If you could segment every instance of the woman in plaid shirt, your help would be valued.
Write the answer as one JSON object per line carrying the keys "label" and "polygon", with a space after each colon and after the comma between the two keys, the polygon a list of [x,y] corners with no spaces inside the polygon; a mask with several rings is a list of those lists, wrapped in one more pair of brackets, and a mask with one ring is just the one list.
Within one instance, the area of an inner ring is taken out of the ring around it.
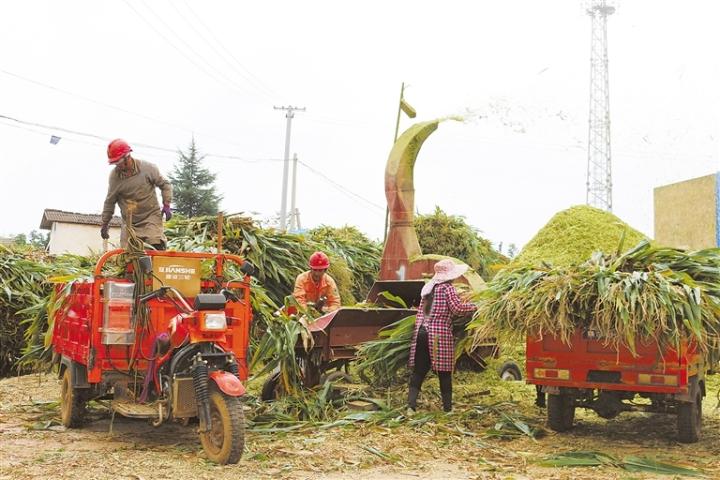
{"label": "woman in plaid shirt", "polygon": [[467,272],[468,266],[464,264],[457,265],[451,259],[445,259],[436,263],[434,267],[435,275],[422,289],[410,354],[409,365],[413,372],[410,380],[408,400],[408,407],[414,411],[417,406],[417,398],[424,380],[430,369],[436,372],[439,377],[444,411],[449,412],[452,408],[452,373],[454,366],[454,349],[451,319],[473,313],[477,308],[474,304],[463,302],[451,282]]}

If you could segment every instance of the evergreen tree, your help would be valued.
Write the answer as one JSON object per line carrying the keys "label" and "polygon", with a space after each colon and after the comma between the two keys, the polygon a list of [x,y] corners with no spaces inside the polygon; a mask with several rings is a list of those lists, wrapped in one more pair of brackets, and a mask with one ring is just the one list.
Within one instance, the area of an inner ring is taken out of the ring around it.
{"label": "evergreen tree", "polygon": [[215,215],[218,211],[218,206],[222,196],[216,193],[214,182],[217,174],[212,173],[201,164],[205,156],[200,156],[193,137],[187,153],[180,151],[178,161],[169,177],[173,187],[173,200],[176,212],[188,217],[207,215]]}

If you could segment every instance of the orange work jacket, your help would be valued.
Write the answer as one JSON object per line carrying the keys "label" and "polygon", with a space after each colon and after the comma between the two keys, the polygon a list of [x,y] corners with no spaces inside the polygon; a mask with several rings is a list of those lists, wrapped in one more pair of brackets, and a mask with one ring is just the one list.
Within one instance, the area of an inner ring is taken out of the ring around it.
{"label": "orange work jacket", "polygon": [[324,313],[336,310],[341,307],[340,298],[336,283],[326,272],[318,285],[314,282],[311,275],[311,271],[306,271],[297,276],[294,289],[293,296],[301,306],[306,306],[308,302],[316,302],[324,295],[327,299],[323,308]]}

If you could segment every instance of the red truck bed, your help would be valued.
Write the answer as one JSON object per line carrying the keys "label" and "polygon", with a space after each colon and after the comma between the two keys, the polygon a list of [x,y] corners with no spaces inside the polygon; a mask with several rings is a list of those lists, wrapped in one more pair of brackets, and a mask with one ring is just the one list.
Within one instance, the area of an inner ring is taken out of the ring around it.
{"label": "red truck bed", "polygon": [[569,345],[554,336],[545,335],[541,338],[528,336],[526,348],[527,358],[527,383],[547,386],[594,389],[643,392],[676,394],[687,393],[689,378],[697,374],[702,358],[693,346],[683,342],[678,350],[670,348],[662,352],[654,342],[646,344],[638,342],[635,356],[625,347],[616,348],[598,339],[589,338],[581,331],[576,331]]}

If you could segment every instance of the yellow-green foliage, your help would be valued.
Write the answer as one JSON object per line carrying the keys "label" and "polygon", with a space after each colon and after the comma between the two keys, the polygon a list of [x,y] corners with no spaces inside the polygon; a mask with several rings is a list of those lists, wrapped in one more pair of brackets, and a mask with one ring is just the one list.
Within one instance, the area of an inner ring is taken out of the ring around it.
{"label": "yellow-green foliage", "polygon": [[493,276],[495,265],[502,265],[507,263],[507,258],[493,249],[492,244],[487,240],[481,237],[476,229],[466,223],[465,219],[461,216],[449,215],[436,206],[435,211],[431,214],[415,216],[414,224],[423,254],[433,254],[452,257],[461,260],[477,271],[485,281]]}
{"label": "yellow-green foliage", "polygon": [[572,265],[585,261],[594,251],[617,252],[623,233],[625,234],[623,250],[633,247],[647,237],[625,223],[613,214],[590,206],[580,205],[559,212],[533,237],[514,260],[512,265],[538,265],[543,262],[558,266]]}
{"label": "yellow-green foliage", "polygon": [[334,256],[332,256],[330,266],[327,273],[334,279],[337,285],[342,305],[353,305],[357,303],[352,292],[353,280],[353,276],[347,264],[344,260]]}

